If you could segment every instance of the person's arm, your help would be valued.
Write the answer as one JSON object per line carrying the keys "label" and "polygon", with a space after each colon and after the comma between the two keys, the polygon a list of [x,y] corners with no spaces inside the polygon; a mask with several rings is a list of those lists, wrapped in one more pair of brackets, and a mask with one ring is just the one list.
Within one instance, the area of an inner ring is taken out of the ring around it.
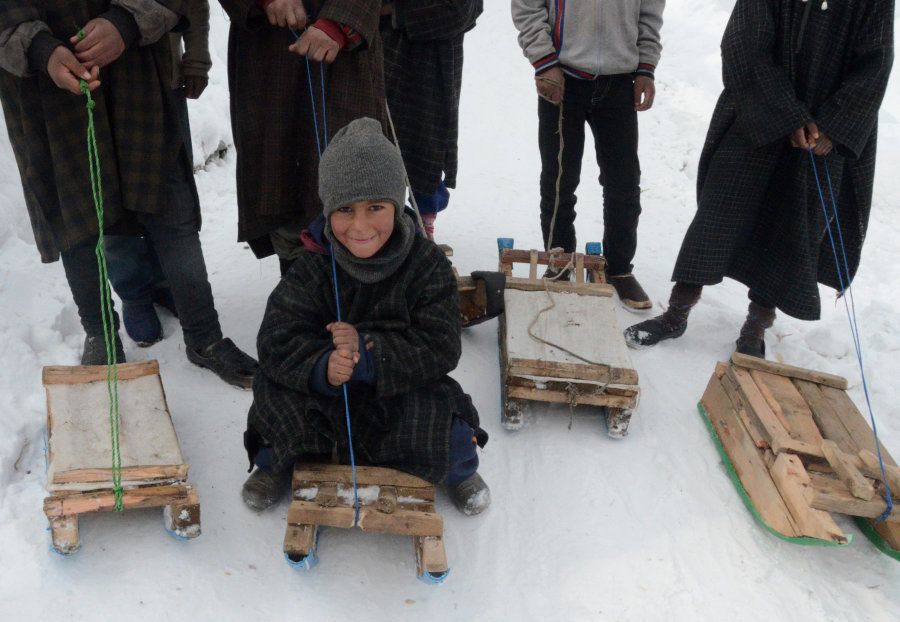
{"label": "person's arm", "polygon": [[634,73],[654,78],[655,69],[659,62],[662,48],[661,43],[660,31],[663,23],[663,12],[665,5],[665,0],[642,0],[640,9],[638,27],[638,39],[637,44],[639,55],[639,65]]}
{"label": "person's arm", "polygon": [[25,77],[40,72],[46,72],[49,58],[55,48],[63,44],[50,30],[37,9],[29,3],[19,2],[12,0],[0,0],[0,68],[18,77]]}
{"label": "person's arm", "polygon": [[325,0],[317,16],[317,20],[326,20],[340,26],[345,33],[352,33],[353,42],[349,41],[346,49],[364,49],[377,38],[380,20],[381,0]]}
{"label": "person's arm", "polygon": [[409,39],[418,41],[454,39],[475,27],[476,20],[483,10],[483,0],[392,0],[392,24],[395,29],[402,30]]}
{"label": "person's arm", "polygon": [[738,122],[754,146],[763,146],[783,139],[812,121],[812,117],[803,102],[798,99],[785,68],[776,63],[774,52],[776,44],[775,22],[770,0],[737,0],[721,43],[723,80],[726,90],[731,91],[736,105]]}
{"label": "person's arm", "polygon": [[[155,43],[179,24],[183,15],[187,15],[187,7],[186,0],[111,0],[109,10],[100,16],[110,19],[116,26],[122,35],[128,48],[135,42],[139,45],[150,45]],[[127,21],[127,16],[132,19],[136,33],[131,30],[132,22]]]}
{"label": "person's arm", "polygon": [[819,130],[834,143],[839,153],[857,159],[862,153],[877,122],[878,114],[885,91],[893,60],[893,1],[876,0],[869,7],[856,32],[847,71],[839,89],[833,93],[815,114]]}
{"label": "person's arm", "polygon": [[327,313],[321,292],[329,284],[316,270],[313,259],[301,257],[296,261],[304,263],[305,271],[293,270],[283,277],[270,296],[257,339],[257,346],[261,372],[274,382],[305,394],[311,394],[314,390],[315,371],[322,357],[332,351],[331,335],[325,330]]}
{"label": "person's arm", "polygon": [[377,399],[400,395],[437,381],[456,368],[461,354],[461,326],[459,316],[457,284],[446,258],[431,256],[432,267],[421,272],[417,281],[421,288],[410,314],[410,324],[394,329],[362,329],[372,344],[370,352],[375,371],[375,393]]}
{"label": "person's arm", "polygon": [[198,76],[207,78],[212,64],[209,51],[209,5],[208,0],[190,0],[188,10],[189,28],[183,33],[184,47],[184,53],[182,59],[182,72],[186,75]]}
{"label": "person's arm", "polygon": [[548,10],[544,0],[512,0],[511,9],[513,22],[518,32],[518,42],[524,54],[534,68],[536,75],[560,63],[552,36]]}

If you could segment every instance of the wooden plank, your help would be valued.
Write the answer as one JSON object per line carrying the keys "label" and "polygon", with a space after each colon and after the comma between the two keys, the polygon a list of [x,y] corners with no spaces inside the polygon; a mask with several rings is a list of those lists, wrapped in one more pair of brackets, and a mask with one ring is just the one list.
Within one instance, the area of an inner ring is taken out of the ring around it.
{"label": "wooden plank", "polygon": [[860,450],[840,419],[835,413],[831,403],[826,399],[818,385],[810,381],[795,378],[792,382],[811,410],[812,416],[823,437],[835,442],[840,450],[846,453],[855,454]]}
{"label": "wooden plank", "polygon": [[447,572],[449,569],[443,538],[439,536],[435,537],[417,537],[413,540],[416,552],[417,568],[418,576],[427,573],[431,573],[438,574]]}
{"label": "wooden plank", "polygon": [[315,525],[298,525],[288,524],[283,544],[283,550],[285,554],[298,560],[306,557],[315,549],[317,528]]}
{"label": "wooden plank", "polygon": [[601,389],[608,394],[620,396],[635,397],[639,395],[640,390],[638,385],[612,384],[604,382],[590,381],[570,379],[551,378],[545,376],[517,375],[508,377],[507,382],[509,386],[544,389],[559,391],[566,391],[569,384],[575,384],[587,391],[591,389]]}
{"label": "wooden plank", "polygon": [[789,378],[752,369],[751,375],[765,397],[775,401],[771,404],[773,409],[780,408],[787,422],[787,427],[791,437],[814,445],[821,445],[823,438],[813,418],[812,413],[805,401]]}
{"label": "wooden plank", "polygon": [[747,369],[757,370],[785,377],[806,380],[838,389],[846,390],[848,386],[847,380],[840,376],[797,367],[746,355],[734,352],[731,359],[734,364]]}
{"label": "wooden plank", "polygon": [[754,417],[749,413],[749,409],[739,388],[731,376],[727,374],[727,366],[720,363],[717,366],[716,375],[719,379],[737,414],[745,428],[750,435],[756,447],[760,449],[765,449],[770,447],[767,436],[758,419]]}
{"label": "wooden plank", "polygon": [[[154,480],[186,481],[189,468],[187,464],[180,465],[140,466],[122,467],[122,481]],[[57,484],[78,483],[93,483],[97,482],[112,483],[112,471],[108,468],[85,468],[53,473],[53,483]]]}
{"label": "wooden plank", "polygon": [[[47,366],[43,368],[42,381],[43,385],[60,384],[78,384],[94,382],[107,382],[107,368],[104,364],[99,366]],[[159,375],[159,367],[156,359],[133,363],[122,363],[117,365],[117,372],[119,381],[129,380],[150,375]]]}
{"label": "wooden plank", "polygon": [[789,537],[794,537],[799,535],[789,511],[771,478],[758,449],[734,412],[731,403],[719,379],[713,376],[710,381],[701,401],[716,431],[717,435],[757,513],[766,525],[777,532]]}
{"label": "wooden plank", "polygon": [[[434,486],[425,480],[409,474],[389,468],[366,466],[357,466],[357,486],[393,486],[417,489],[430,489]],[[352,470],[350,466],[345,465],[300,463],[295,466],[293,480],[295,490],[300,483],[307,482],[312,483],[321,482],[338,483],[352,486],[353,482]]]}
{"label": "wooden plank", "polygon": [[[153,486],[125,489],[123,493],[123,504],[126,509],[160,507],[173,504],[199,504],[199,498],[195,490],[189,485],[182,484],[169,486]],[[78,493],[62,496],[56,495],[44,499],[44,512],[49,517],[114,510],[115,498],[112,491],[98,491],[86,493]]]}
{"label": "wooden plank", "polygon": [[[537,263],[541,265],[552,265],[559,268],[566,267],[572,259],[572,254],[568,253],[554,253],[543,251],[535,252]],[[509,249],[502,249],[500,252],[500,259],[501,263],[530,263],[533,251],[529,250]],[[605,259],[601,256],[589,255],[591,256],[583,256],[584,266],[589,269],[603,270],[605,263]]]}
{"label": "wooden plank", "polygon": [[787,437],[780,437],[773,440],[771,444],[772,451],[776,454],[788,453],[818,460],[824,460],[825,458],[821,445],[815,445]]}
{"label": "wooden plank", "polygon": [[833,441],[825,440],[821,446],[826,459],[829,464],[854,497],[867,501],[871,500],[875,495],[875,491],[870,482],[866,479],[847,454],[843,453]]}
{"label": "wooden plank", "polygon": [[580,284],[585,283],[584,272],[584,255],[579,253],[580,254],[576,254],[575,263],[575,283]]}
{"label": "wooden plank", "polygon": [[770,470],[771,476],[791,514],[801,535],[828,541],[832,541],[844,544],[848,540],[827,512],[811,508],[807,499],[807,490],[811,484],[810,478],[798,457],[790,454],[783,453],[777,456]]}
{"label": "wooden plank", "polygon": [[66,555],[76,552],[80,547],[80,542],[77,515],[68,515],[64,516],[59,516],[49,517],[52,546],[60,554]]}
{"label": "wooden plank", "polygon": [[320,484],[318,487],[315,501],[319,506],[327,508],[336,507],[339,503],[337,484],[328,483],[326,484]]}
{"label": "wooden plank", "polygon": [[[401,505],[393,514],[386,514],[370,507],[361,507],[358,526],[363,530],[368,532],[421,536],[440,536],[443,532],[443,520],[439,513],[404,509]],[[296,525],[309,524],[342,528],[353,528],[355,509],[349,506],[339,506],[331,508],[323,508],[313,502],[293,500],[288,513],[288,523]]]}
{"label": "wooden plank", "polygon": [[[577,405],[605,406],[615,408],[632,408],[637,404],[636,396],[619,396],[597,391],[594,385],[586,385],[590,388],[590,392],[584,392],[576,391],[575,400]],[[572,398],[568,391],[545,389],[539,389],[532,387],[509,386],[507,390],[508,397],[512,398],[553,403],[569,404]]]}
{"label": "wooden plank", "polygon": [[[883,477],[877,456],[869,450],[861,450],[858,454],[859,461],[858,465],[861,471],[867,476],[879,481],[883,481]],[[892,465],[885,464],[885,474],[887,478],[887,483],[892,492],[892,496],[900,497],[900,467]]]}
{"label": "wooden plank", "polygon": [[599,283],[576,283],[565,281],[533,280],[517,277],[508,276],[506,280],[506,290],[533,291],[545,291],[565,293],[572,293],[585,296],[603,297],[612,298],[614,291],[612,286]]}
{"label": "wooden plank", "polygon": [[[875,454],[875,444],[873,432],[866,417],[863,416],[845,391],[822,385],[821,390],[824,397],[831,403],[835,414],[842,422],[859,450],[867,450]],[[882,443],[882,455],[886,464],[897,465]]]}
{"label": "wooden plank", "polygon": [[533,281],[537,279],[538,252],[535,250],[530,251],[529,268],[529,279]]}
{"label": "wooden plank", "polygon": [[[811,507],[825,511],[869,518],[876,518],[881,516],[886,508],[886,503],[879,495],[869,500],[863,500],[851,494],[844,484],[832,476],[814,472],[809,472],[810,485],[806,490],[807,499]],[[900,506],[896,506],[891,514],[886,520],[895,523],[900,522]]]}
{"label": "wooden plank", "polygon": [[510,358],[508,365],[508,375],[522,377],[543,377],[575,381],[585,381],[605,384],[638,385],[639,381],[637,370],[632,369],[599,365],[591,365],[584,363],[570,363],[533,359]]}
{"label": "wooden plank", "polygon": [[733,383],[740,391],[744,405],[749,415],[758,422],[759,428],[765,436],[767,442],[771,445],[774,439],[789,438],[787,430],[782,422],[775,414],[751,377],[748,371],[731,365],[726,372],[726,378]]}

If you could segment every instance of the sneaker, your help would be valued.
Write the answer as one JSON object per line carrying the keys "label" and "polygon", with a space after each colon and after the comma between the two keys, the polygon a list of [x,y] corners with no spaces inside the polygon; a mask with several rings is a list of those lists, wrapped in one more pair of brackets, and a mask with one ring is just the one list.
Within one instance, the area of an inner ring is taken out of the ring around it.
{"label": "sneaker", "polygon": [[123,323],[127,334],[139,347],[148,347],[162,339],[162,327],[152,302],[143,304],[123,304]]}
{"label": "sneaker", "polygon": [[199,351],[191,348],[186,349],[187,358],[194,364],[211,370],[226,382],[235,386],[246,389],[252,388],[254,375],[258,368],[257,361],[242,351],[228,338],[224,338]]}
{"label": "sneaker", "polygon": [[462,482],[454,486],[448,486],[448,493],[455,506],[463,513],[470,516],[479,514],[489,507],[491,500],[490,490],[488,486],[481,476],[476,472]]}
{"label": "sneaker", "polygon": [[289,470],[277,473],[262,469],[257,467],[243,484],[241,493],[244,503],[251,509],[258,512],[264,511],[276,504],[290,488],[291,480],[291,471]]}
{"label": "sneaker", "polygon": [[607,279],[616,291],[621,301],[626,307],[637,310],[645,310],[651,308],[652,304],[648,296],[632,273],[612,276],[607,275]]}
{"label": "sneaker", "polygon": [[661,341],[679,337],[683,335],[687,326],[687,320],[679,324],[673,324],[669,322],[661,315],[634,325],[626,329],[623,333],[627,346],[637,349],[655,345]]}
{"label": "sneaker", "polygon": [[[104,335],[87,335],[85,339],[81,361],[81,365],[107,365],[107,356]],[[126,359],[122,343],[117,333],[116,335],[115,344],[117,363],[125,363]]]}

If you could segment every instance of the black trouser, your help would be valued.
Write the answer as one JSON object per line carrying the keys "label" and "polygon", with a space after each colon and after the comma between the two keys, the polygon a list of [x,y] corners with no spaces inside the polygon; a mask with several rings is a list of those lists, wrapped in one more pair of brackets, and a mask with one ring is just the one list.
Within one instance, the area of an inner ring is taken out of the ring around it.
{"label": "black trouser", "polygon": [[539,97],[539,142],[542,164],[540,183],[541,205],[541,221],[544,243],[548,237],[556,199],[559,147],[558,127],[560,110],[562,110],[564,149],[559,194],[559,204],[550,247],[562,247],[567,253],[576,251],[575,218],[576,190],[580,180],[586,123],[593,133],[603,192],[604,235],[603,243],[609,275],[630,273],[637,242],[637,229],[640,212],[640,168],[637,150],[638,146],[637,114],[634,109],[633,78],[628,74],[598,77],[595,81],[580,80],[566,75],[564,101],[561,109]]}

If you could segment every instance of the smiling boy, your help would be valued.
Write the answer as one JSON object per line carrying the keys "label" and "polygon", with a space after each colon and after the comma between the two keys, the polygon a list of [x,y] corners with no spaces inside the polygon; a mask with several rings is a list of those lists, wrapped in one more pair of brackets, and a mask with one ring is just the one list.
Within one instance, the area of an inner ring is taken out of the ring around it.
{"label": "smiling boy", "polygon": [[[324,153],[319,170],[319,190],[325,212],[301,235],[304,250],[270,296],[258,339],[261,369],[254,384],[254,403],[249,412],[245,443],[251,462],[257,467],[243,486],[243,499],[252,509],[263,510],[274,504],[288,489],[291,467],[297,461],[330,461],[334,455],[345,464],[349,455],[341,384],[348,387],[354,450],[360,463],[400,469],[436,483],[446,484],[453,502],[466,514],[480,513],[490,502],[489,490],[477,472],[476,444],[483,446],[487,439],[470,398],[447,374],[457,367],[461,352],[457,285],[448,261],[435,244],[418,235],[411,215],[403,210],[406,191],[403,163],[399,150],[385,138],[379,122],[367,118],[356,120],[337,133]],[[331,252],[334,256],[343,322],[337,322]]]}

